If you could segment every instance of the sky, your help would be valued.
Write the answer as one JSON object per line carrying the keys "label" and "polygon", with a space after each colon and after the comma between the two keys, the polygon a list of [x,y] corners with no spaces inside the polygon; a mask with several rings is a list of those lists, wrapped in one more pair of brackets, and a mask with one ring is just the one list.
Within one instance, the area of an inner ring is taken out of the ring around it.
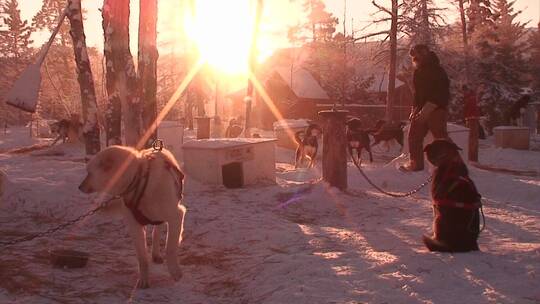
{"label": "sky", "polygon": [[[265,2],[265,16],[262,23],[263,30],[271,37],[267,39],[266,44],[272,44],[272,48],[284,47],[288,44],[286,36],[287,27],[298,22],[301,17],[296,13],[298,9],[288,0],[271,0]],[[331,12],[342,21],[344,12],[344,3],[347,2],[347,31],[358,30],[370,24],[371,15],[375,10],[370,0],[326,0],[325,3]],[[165,41],[170,41],[172,37],[176,37],[175,41],[182,40],[181,32],[182,20],[181,14],[182,8],[180,3],[187,0],[159,0],[159,16],[160,24],[158,28],[161,48],[166,48],[170,45],[165,45]],[[103,35],[101,24],[101,14],[98,10],[102,5],[103,0],[82,0],[83,7],[87,12],[85,26],[87,42],[90,46],[102,47]],[[518,17],[521,22],[531,21],[529,25],[534,27],[540,20],[540,0],[516,0],[516,8],[524,12]],[[23,19],[30,19],[39,10],[42,0],[19,0]],[[138,11],[137,7],[138,1],[132,0],[132,24],[131,28],[132,46],[136,46],[136,38]],[[450,8],[446,13],[450,22],[456,19],[456,8],[449,4],[450,0],[434,0],[441,6]],[[38,43],[43,43],[47,38],[44,33],[33,38]],[[172,20],[177,25],[173,28],[164,24]],[[379,4],[384,4],[390,0],[378,0]],[[179,47],[177,43],[169,48]],[[338,30],[343,31],[342,24]],[[211,1],[225,1],[223,0],[207,0]],[[237,0],[241,2],[250,0]]]}

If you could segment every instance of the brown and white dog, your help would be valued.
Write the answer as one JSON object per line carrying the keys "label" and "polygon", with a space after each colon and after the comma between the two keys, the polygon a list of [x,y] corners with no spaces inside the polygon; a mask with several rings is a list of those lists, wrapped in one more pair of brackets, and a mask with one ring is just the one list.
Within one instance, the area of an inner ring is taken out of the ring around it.
{"label": "brown and white dog", "polygon": [[297,147],[295,155],[295,168],[299,168],[305,159],[309,160],[308,161],[308,168],[311,168],[315,166],[315,160],[317,155],[318,149],[318,137],[322,134],[322,130],[320,126],[316,124],[310,124],[305,131],[299,131],[295,133],[295,140],[297,144]]}
{"label": "brown and white dog", "polygon": [[49,125],[50,130],[52,134],[56,134],[57,136],[51,145],[55,145],[61,139],[63,144],[68,140],[71,135],[69,134],[77,134],[75,135],[78,139],[82,139],[82,124],[78,122],[76,123],[67,119],[61,119],[61,120],[54,122]]}
{"label": "brown and white dog", "polygon": [[243,130],[243,129],[240,123],[236,118],[232,118],[229,122],[229,124],[227,128],[226,127],[225,136],[227,138],[236,138],[240,136]]}
{"label": "brown and white dog", "polygon": [[168,269],[174,280],[179,280],[182,275],[177,259],[177,249],[182,238],[183,225],[186,209],[181,204],[184,177],[176,160],[168,150],[155,151],[151,149],[140,151],[127,147],[119,146],[111,146],[96,154],[87,165],[87,175],[79,187],[80,191],[87,193],[99,192],[115,196],[120,196],[123,200],[122,212],[129,232],[134,242],[139,264],[139,277],[137,285],[140,289],[149,287],[148,272],[149,268],[146,247],[145,225],[154,225],[152,239],[152,258],[155,263],[163,263],[160,253],[158,224],[167,223],[168,230],[165,255]]}

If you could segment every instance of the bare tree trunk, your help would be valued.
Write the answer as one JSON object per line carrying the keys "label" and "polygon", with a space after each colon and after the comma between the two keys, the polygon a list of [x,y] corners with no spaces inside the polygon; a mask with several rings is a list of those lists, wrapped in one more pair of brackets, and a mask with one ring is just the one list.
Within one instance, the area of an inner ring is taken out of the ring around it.
{"label": "bare tree trunk", "polygon": [[391,19],[390,42],[390,57],[389,78],[387,92],[386,121],[391,121],[393,118],[393,105],[395,101],[395,89],[397,57],[397,44],[398,10],[398,0],[392,0],[392,14]]}
{"label": "bare tree trunk", "polygon": [[81,0],[69,0],[67,17],[69,18],[71,26],[70,34],[73,40],[74,51],[78,74],[78,81],[80,86],[83,120],[84,120],[83,131],[85,138],[86,155],[94,155],[100,151],[100,132],[97,115],[98,111],[93,78],[86,45],[81,8]]}
{"label": "bare tree trunk", "polygon": [[106,55],[111,58],[107,65],[110,64],[113,71],[113,75],[107,75],[107,81],[113,81],[114,85],[114,96],[120,99],[122,119],[124,128],[125,143],[130,146],[136,146],[141,136],[141,108],[139,100],[139,93],[137,89],[137,77],[133,60],[129,46],[129,17],[130,13],[129,4],[129,0],[104,0],[103,13],[106,39],[105,44]]}
{"label": "bare tree trunk", "polygon": [[155,121],[157,117],[157,68],[158,52],[156,44],[157,34],[157,0],[140,0],[139,33],[138,77],[139,85],[141,92],[143,133],[148,132],[148,130],[153,129],[149,138],[145,143],[145,147],[150,147],[157,137],[157,125]]}
{"label": "bare tree trunk", "polygon": [[466,63],[465,64],[465,81],[468,81],[469,71],[469,52],[468,39],[467,24],[465,11],[464,6],[464,0],[458,0],[459,2],[459,6],[461,22],[462,35],[464,51]]}
{"label": "bare tree trunk", "polygon": [[464,6],[464,0],[458,0],[459,2],[459,6],[461,22],[462,34],[463,44],[466,51],[468,50],[468,41],[467,24],[465,11]]}
{"label": "bare tree trunk", "polygon": [[429,45],[432,43],[432,39],[429,21],[429,13],[427,0],[421,0],[421,15],[422,35],[421,40],[420,42],[424,44]]}
{"label": "bare tree trunk", "polygon": [[104,54],[106,62],[106,86],[108,98],[107,108],[105,114],[106,145],[122,145],[121,134],[121,102],[115,79],[117,78],[116,74],[117,74],[113,66],[113,51],[111,46],[113,42],[112,28],[111,24],[113,15],[109,3],[112,1],[105,1],[102,13],[103,20],[102,25],[104,33]]}

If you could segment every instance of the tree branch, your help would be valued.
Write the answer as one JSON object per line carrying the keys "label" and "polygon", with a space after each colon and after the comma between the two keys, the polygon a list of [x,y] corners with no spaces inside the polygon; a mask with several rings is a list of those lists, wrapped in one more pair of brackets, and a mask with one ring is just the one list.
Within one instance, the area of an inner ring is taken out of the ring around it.
{"label": "tree branch", "polygon": [[371,37],[375,36],[382,35],[386,34],[389,35],[389,31],[380,31],[382,32],[378,32],[369,34],[359,37],[355,38],[354,41],[356,41]]}
{"label": "tree branch", "polygon": [[372,4],[376,7],[381,11],[385,12],[391,15],[393,15],[391,11],[384,7],[376,3],[375,0],[372,0]]}

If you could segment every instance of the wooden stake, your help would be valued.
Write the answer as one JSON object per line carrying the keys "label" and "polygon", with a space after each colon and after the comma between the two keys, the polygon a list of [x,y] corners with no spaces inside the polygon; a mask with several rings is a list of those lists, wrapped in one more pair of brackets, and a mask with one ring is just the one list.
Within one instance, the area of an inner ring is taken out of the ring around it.
{"label": "wooden stake", "polygon": [[479,118],[477,117],[468,117],[470,118],[466,118],[466,124],[469,129],[469,140],[468,145],[469,143],[468,152],[468,160],[474,162],[478,162],[479,137]]}
{"label": "wooden stake", "polygon": [[325,121],[323,129],[323,180],[327,182],[332,186],[337,188],[343,191],[347,189],[347,176],[346,127],[346,118],[349,111],[322,111],[318,113]]}

